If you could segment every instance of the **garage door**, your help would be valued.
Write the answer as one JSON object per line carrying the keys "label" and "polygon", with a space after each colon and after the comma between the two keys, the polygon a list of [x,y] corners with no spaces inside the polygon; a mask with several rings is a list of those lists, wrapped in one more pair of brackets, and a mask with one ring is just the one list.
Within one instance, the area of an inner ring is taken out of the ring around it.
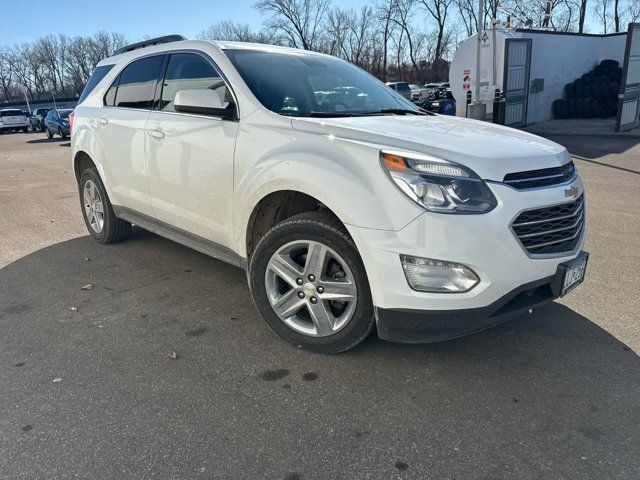
{"label": "garage door", "polygon": [[640,126],[640,24],[629,24],[626,47],[623,73],[621,83],[621,92],[618,98],[618,109],[616,131],[623,131],[632,129]]}
{"label": "garage door", "polygon": [[504,76],[503,83],[505,95],[505,117],[504,124],[508,126],[517,127],[522,127],[526,125],[530,65],[531,57],[531,39],[507,39],[505,47],[505,57]]}

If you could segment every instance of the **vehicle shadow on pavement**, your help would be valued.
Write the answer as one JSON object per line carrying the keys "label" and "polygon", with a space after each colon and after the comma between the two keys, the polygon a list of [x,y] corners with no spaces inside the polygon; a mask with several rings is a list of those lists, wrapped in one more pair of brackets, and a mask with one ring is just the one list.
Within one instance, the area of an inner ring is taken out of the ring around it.
{"label": "vehicle shadow on pavement", "polygon": [[44,137],[46,138],[40,138],[26,141],[27,144],[34,144],[47,143],[64,142],[68,142],[68,139],[58,138],[60,137],[55,137],[51,139]]}
{"label": "vehicle shadow on pavement", "polygon": [[2,471],[10,477],[47,471],[48,476],[116,477],[120,474],[188,478],[201,471],[217,478],[636,478],[640,475],[640,359],[630,348],[588,319],[556,302],[526,317],[474,335],[439,344],[407,345],[387,343],[373,337],[352,351],[336,356],[315,355],[289,346],[270,332],[254,310],[243,271],[136,228],[132,240],[105,247],[84,236],[42,249],[0,269],[0,444]]}
{"label": "vehicle shadow on pavement", "polygon": [[636,137],[631,137],[604,135],[606,136],[592,135],[588,136],[582,135],[559,135],[547,134],[545,137],[566,147],[572,154],[589,159],[595,159],[614,154],[621,154],[637,146],[640,142],[640,138]]}

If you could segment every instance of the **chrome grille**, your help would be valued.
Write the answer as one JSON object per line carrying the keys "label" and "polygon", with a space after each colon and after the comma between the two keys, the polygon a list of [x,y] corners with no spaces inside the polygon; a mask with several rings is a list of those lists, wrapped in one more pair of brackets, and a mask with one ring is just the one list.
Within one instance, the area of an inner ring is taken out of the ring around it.
{"label": "chrome grille", "polygon": [[562,166],[550,168],[510,173],[505,176],[503,182],[516,189],[522,189],[537,188],[555,185],[567,182],[574,178],[576,174],[575,167],[572,161]]}
{"label": "chrome grille", "polygon": [[511,227],[525,249],[529,254],[553,254],[573,251],[580,240],[584,227],[584,197],[580,196],[576,201],[537,209],[527,210],[519,214]]}

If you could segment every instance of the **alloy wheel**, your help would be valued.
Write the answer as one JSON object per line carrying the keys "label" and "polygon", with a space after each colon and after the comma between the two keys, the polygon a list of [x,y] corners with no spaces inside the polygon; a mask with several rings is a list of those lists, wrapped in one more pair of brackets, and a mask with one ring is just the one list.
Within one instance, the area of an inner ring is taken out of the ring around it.
{"label": "alloy wheel", "polygon": [[102,232],[104,225],[104,208],[102,199],[99,191],[95,183],[91,180],[87,180],[84,185],[83,193],[84,207],[85,213],[87,220],[94,232],[98,233],[98,234]]}
{"label": "alloy wheel", "polygon": [[284,245],[275,252],[269,261],[265,274],[265,286],[267,295],[273,309],[280,319],[292,329],[303,334],[316,337],[322,337],[333,335],[347,325],[353,316],[357,301],[357,290],[353,274],[346,262],[336,251],[319,242],[307,240],[298,240]]}

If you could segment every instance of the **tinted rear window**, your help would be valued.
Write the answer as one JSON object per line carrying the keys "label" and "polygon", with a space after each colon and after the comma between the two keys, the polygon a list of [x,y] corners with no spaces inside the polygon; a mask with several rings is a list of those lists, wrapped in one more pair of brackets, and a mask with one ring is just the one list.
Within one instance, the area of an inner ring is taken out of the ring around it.
{"label": "tinted rear window", "polygon": [[121,72],[117,89],[115,103],[115,107],[150,109],[154,98],[156,83],[161,72],[161,68],[164,60],[164,55],[158,55],[137,60],[130,64]]}
{"label": "tinted rear window", "polygon": [[406,83],[401,83],[397,84],[397,90],[400,91],[409,91],[410,89],[409,85]]}
{"label": "tinted rear window", "polygon": [[78,104],[82,103],[87,96],[94,90],[97,85],[106,75],[113,67],[115,65],[106,65],[97,67],[89,79],[80,97],[79,96]]}
{"label": "tinted rear window", "polygon": [[4,117],[13,116],[20,116],[25,114],[20,110],[16,110],[18,109],[14,110],[4,110],[0,112],[0,116]]}

